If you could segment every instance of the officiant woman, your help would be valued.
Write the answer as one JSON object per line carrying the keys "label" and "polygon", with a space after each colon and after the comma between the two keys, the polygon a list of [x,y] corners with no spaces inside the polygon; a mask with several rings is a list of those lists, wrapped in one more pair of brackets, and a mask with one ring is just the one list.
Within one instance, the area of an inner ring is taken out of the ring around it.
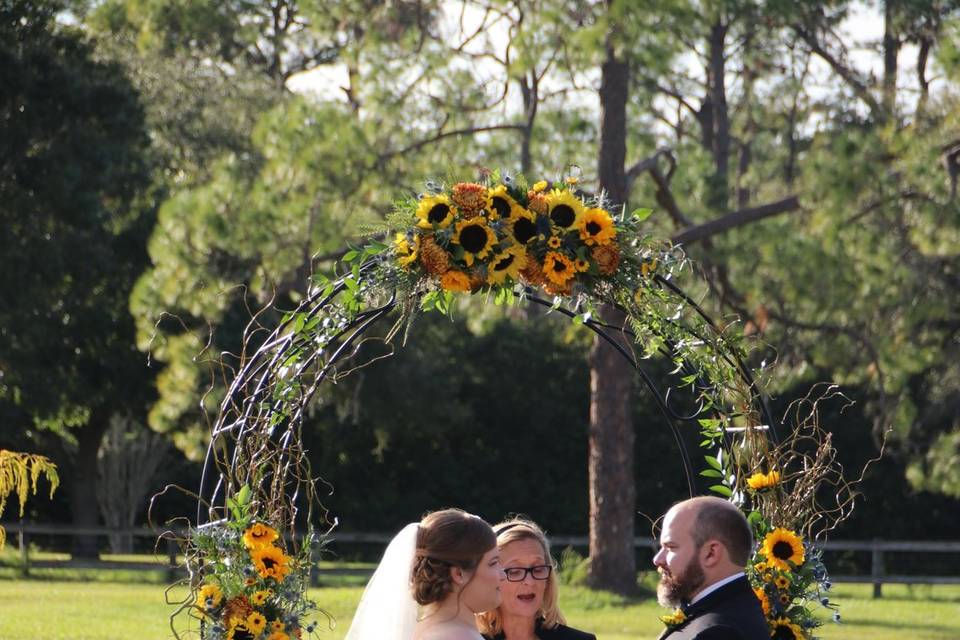
{"label": "officiant woman", "polygon": [[478,615],[476,619],[481,633],[489,640],[597,640],[594,635],[568,627],[558,605],[558,585],[548,541],[542,529],[535,522],[517,517],[494,526],[500,555],[500,562],[507,580],[501,583],[502,603],[497,609]]}

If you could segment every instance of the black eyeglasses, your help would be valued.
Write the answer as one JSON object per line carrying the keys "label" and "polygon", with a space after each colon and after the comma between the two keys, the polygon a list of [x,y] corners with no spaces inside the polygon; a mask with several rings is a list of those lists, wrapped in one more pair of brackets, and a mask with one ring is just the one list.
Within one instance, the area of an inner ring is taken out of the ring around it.
{"label": "black eyeglasses", "polygon": [[528,573],[536,580],[547,580],[550,576],[552,572],[552,565],[539,565],[531,567],[512,567],[504,569],[506,580],[512,582],[520,582],[524,580]]}

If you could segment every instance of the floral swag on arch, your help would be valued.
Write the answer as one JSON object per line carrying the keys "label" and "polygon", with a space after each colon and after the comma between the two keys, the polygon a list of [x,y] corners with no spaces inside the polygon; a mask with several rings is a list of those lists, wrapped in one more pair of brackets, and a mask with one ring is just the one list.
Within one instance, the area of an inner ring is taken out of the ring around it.
{"label": "floral swag on arch", "polygon": [[[312,636],[323,613],[307,596],[313,553],[326,536],[314,529],[319,502],[314,477],[299,437],[304,413],[321,384],[354,371],[360,344],[373,339],[391,345],[404,339],[420,312],[454,313],[458,296],[470,294],[502,304],[538,304],[592,330],[628,360],[656,401],[682,456],[691,495],[700,476],[713,492],[733,500],[746,513],[759,541],[748,574],[775,638],[811,638],[820,621],[813,608],[830,606],[827,575],[814,542],[848,516],[853,506],[854,487],[844,479],[829,438],[817,421],[817,402],[841,395],[831,386],[793,405],[784,423],[774,421],[747,361],[743,332],[735,323],[719,327],[676,283],[694,271],[680,248],[643,230],[651,210],[614,207],[603,194],[591,195],[579,189],[576,177],[532,183],[495,172],[476,182],[428,183],[422,194],[398,201],[383,227],[363,246],[348,250],[338,278],[313,275],[305,299],[274,327],[263,325],[257,313],[245,330],[243,352],[213,426],[198,499],[198,511],[183,544],[190,595],[179,602],[170,624],[178,638],[198,632],[176,628],[184,614],[207,640],[287,640]],[[651,358],[667,358],[675,365],[667,388],[647,374],[642,363]],[[682,428],[698,429],[702,454],[692,457],[684,442]],[[617,309],[625,320],[619,325],[608,324],[599,317],[602,307]],[[663,619],[667,625],[682,624],[682,612]],[[391,322],[379,335],[370,330],[384,319]]]}

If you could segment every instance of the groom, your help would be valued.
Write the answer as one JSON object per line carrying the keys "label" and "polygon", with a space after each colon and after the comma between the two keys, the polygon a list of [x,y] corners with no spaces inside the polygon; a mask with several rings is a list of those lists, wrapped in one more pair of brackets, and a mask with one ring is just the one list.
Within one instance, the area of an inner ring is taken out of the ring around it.
{"label": "groom", "polygon": [[660,574],[657,594],[660,605],[681,608],[683,615],[677,617],[660,636],[660,640],[768,640],[770,633],[759,601],[752,590],[744,571],[752,550],[752,533],[747,520],[738,508],[723,499],[712,497],[698,497],[675,504],[666,514],[660,538],[660,548],[653,560]]}

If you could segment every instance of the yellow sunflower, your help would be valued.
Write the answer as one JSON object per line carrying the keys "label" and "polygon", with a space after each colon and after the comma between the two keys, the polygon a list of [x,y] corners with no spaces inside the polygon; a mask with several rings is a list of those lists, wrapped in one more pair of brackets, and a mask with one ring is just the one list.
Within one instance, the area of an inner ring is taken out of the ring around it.
{"label": "yellow sunflower", "polygon": [[260,612],[254,612],[247,616],[245,623],[246,627],[257,636],[261,634],[266,627],[267,621],[265,617]]}
{"label": "yellow sunflower", "polygon": [[775,586],[779,589],[785,590],[790,587],[791,582],[789,578],[783,575],[775,577],[774,582]]}
{"label": "yellow sunflower", "polygon": [[755,594],[761,605],[763,613],[766,617],[770,612],[771,606],[768,598],[763,588],[754,588],[753,590]]}
{"label": "yellow sunflower", "polygon": [[551,251],[547,253],[544,261],[543,272],[550,281],[559,286],[564,286],[576,273],[574,262],[566,256],[557,252]]}
{"label": "yellow sunflower", "polygon": [[577,258],[574,263],[577,272],[585,272],[589,270],[590,264],[587,260]]}
{"label": "yellow sunflower", "polygon": [[765,536],[762,547],[762,551],[766,558],[769,566],[785,571],[789,571],[805,562],[804,550],[801,538],[791,531],[783,528],[776,528]]}
{"label": "yellow sunflower", "polygon": [[500,185],[488,191],[489,203],[489,217],[492,219],[515,219],[519,217],[523,214],[524,210],[514,199],[508,192],[505,185]]}
{"label": "yellow sunflower", "polygon": [[548,210],[548,214],[553,225],[562,229],[570,229],[576,226],[584,212],[585,208],[582,202],[568,190],[559,190],[555,189],[547,196]]}
{"label": "yellow sunflower", "polygon": [[267,640],[290,640],[290,636],[282,630],[276,630],[271,633],[267,638]]}
{"label": "yellow sunflower", "polygon": [[418,258],[420,247],[420,235],[414,233],[412,243],[405,233],[398,232],[395,237],[394,244],[394,250],[397,257],[397,261],[400,266],[405,269]]}
{"label": "yellow sunflower", "polygon": [[453,269],[450,269],[441,276],[441,287],[446,290],[457,292],[470,292],[470,279],[468,275],[461,271]]}
{"label": "yellow sunflower", "polygon": [[250,598],[251,602],[255,605],[262,606],[273,594],[273,590],[266,589],[255,592]]}
{"label": "yellow sunflower", "polygon": [[586,210],[580,218],[577,224],[579,231],[580,238],[588,245],[605,245],[610,243],[616,236],[616,230],[613,219],[607,211],[601,208],[591,208]]}
{"label": "yellow sunflower", "polygon": [[527,257],[523,247],[516,245],[510,247],[505,251],[497,254],[490,260],[488,271],[488,284],[502,284],[506,279],[519,280],[521,270],[525,269],[527,265]]}
{"label": "yellow sunflower", "polygon": [[251,551],[251,557],[255,567],[261,577],[266,578],[271,577],[278,581],[282,581],[290,571],[289,563],[290,558],[284,554],[282,550],[274,546],[270,545],[264,547],[258,548]]}
{"label": "yellow sunflower", "polygon": [[427,196],[420,200],[416,211],[416,215],[418,219],[417,226],[424,229],[432,229],[435,225],[439,228],[445,228],[449,226],[457,213],[457,209],[451,202],[448,196],[440,193],[439,195]]}
{"label": "yellow sunflower", "polygon": [[226,635],[227,640],[255,640],[258,634],[253,633],[245,624],[239,624],[228,629],[227,636]]}
{"label": "yellow sunflower", "polygon": [[285,626],[283,622],[278,619],[274,619],[270,624],[270,630],[273,632],[280,632],[285,631]]}
{"label": "yellow sunflower", "polygon": [[464,220],[457,223],[452,242],[461,246],[464,251],[464,260],[468,266],[472,266],[475,259],[484,259],[497,240],[493,229],[488,226],[483,218],[475,218],[470,220]]}
{"label": "yellow sunflower", "polygon": [[547,242],[548,247],[552,249],[558,249],[561,245],[561,241],[559,237],[555,236],[551,236]]}
{"label": "yellow sunflower", "polygon": [[271,545],[279,536],[278,532],[268,525],[261,523],[255,523],[244,532],[243,539],[245,546],[249,549],[255,549],[264,546]]}
{"label": "yellow sunflower", "polygon": [[799,626],[790,621],[788,618],[781,617],[775,620],[771,625],[771,633],[770,635],[773,640],[805,640],[807,637]]}
{"label": "yellow sunflower", "polygon": [[537,237],[537,228],[534,215],[526,210],[521,210],[512,221],[511,228],[511,234],[518,245],[525,245]]}
{"label": "yellow sunflower", "polygon": [[768,473],[759,472],[752,475],[747,479],[747,483],[750,488],[755,491],[758,491],[770,488],[779,483],[780,479],[780,473],[776,471],[771,471]]}
{"label": "yellow sunflower", "polygon": [[245,586],[250,587],[255,585],[257,581],[256,579],[252,577],[247,577],[244,582]]}
{"label": "yellow sunflower", "polygon": [[196,602],[196,606],[205,610],[211,610],[217,608],[222,601],[223,595],[219,586],[212,584],[205,584],[199,589]]}

